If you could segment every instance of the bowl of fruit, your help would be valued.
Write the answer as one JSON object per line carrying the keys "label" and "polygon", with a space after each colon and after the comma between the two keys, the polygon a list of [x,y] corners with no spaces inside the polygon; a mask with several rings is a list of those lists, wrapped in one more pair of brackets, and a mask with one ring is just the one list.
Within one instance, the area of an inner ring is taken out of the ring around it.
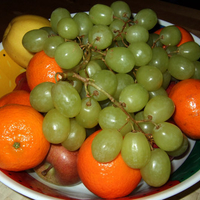
{"label": "bowl of fruit", "polygon": [[200,180],[200,159],[199,155],[200,143],[200,128],[199,124],[200,116],[200,97],[199,93],[200,85],[200,39],[180,26],[158,19],[156,13],[151,9],[145,8],[136,13],[130,9],[129,5],[122,1],[116,1],[109,6],[101,4],[96,4],[87,12],[71,13],[65,8],[55,8],[48,19],[39,16],[25,15],[13,19],[5,31],[0,48],[1,72],[0,121],[0,144],[3,148],[0,154],[0,181],[14,190],[32,199],[134,199],[162,199],[170,197],[192,186]]}

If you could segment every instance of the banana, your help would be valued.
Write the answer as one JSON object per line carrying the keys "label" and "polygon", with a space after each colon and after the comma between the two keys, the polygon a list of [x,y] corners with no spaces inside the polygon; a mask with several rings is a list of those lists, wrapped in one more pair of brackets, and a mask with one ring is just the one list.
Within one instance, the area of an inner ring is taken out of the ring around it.
{"label": "banana", "polygon": [[35,15],[21,15],[23,16],[14,17],[16,18],[12,19],[5,31],[3,36],[2,43],[4,49],[7,53],[17,64],[26,69],[30,60],[33,56],[34,54],[31,53],[24,48],[22,44],[22,39],[25,33],[33,29],[36,29],[47,26],[50,27],[50,23],[49,20],[43,17]]}

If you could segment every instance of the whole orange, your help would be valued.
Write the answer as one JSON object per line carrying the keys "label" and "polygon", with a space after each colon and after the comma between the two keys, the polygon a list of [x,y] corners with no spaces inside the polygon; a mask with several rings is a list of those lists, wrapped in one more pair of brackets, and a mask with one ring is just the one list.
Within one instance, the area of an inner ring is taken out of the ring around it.
{"label": "whole orange", "polygon": [[94,138],[100,131],[100,130],[94,133],[87,138],[82,145],[79,151],[78,159],[78,163],[77,163],[79,175],[84,185],[92,192],[98,196],[102,198],[116,198],[125,196],[129,194],[136,188],[139,183],[141,179],[141,175],[140,170],[134,169],[129,167],[123,160],[120,153],[113,161],[106,163],[101,163],[95,160],[93,157],[91,149],[91,145]]}
{"label": "whole orange", "polygon": [[177,83],[172,89],[169,94],[169,96],[173,101],[175,105],[175,111],[173,115],[173,118],[175,122],[184,133],[189,137],[193,139],[200,139],[200,91],[200,80],[192,79],[187,79]]}
{"label": "whole orange", "polygon": [[56,82],[55,76],[57,72],[63,72],[63,71],[59,65],[57,63],[54,58],[52,58],[46,55],[44,51],[39,51],[41,52],[36,53],[30,61],[27,68],[26,73],[27,80],[30,90],[31,90],[37,85],[43,82]]}
{"label": "whole orange", "polygon": [[[183,27],[176,25],[176,27],[180,30],[182,38],[181,39],[181,40],[177,46],[179,46],[184,43],[190,41],[194,41],[194,39],[190,32],[183,28]],[[162,28],[158,30],[153,33],[159,34],[160,34],[160,33],[163,28]]]}
{"label": "whole orange", "polygon": [[48,152],[50,147],[50,143],[46,139],[43,134],[42,130],[43,116],[33,108],[29,106],[19,105],[15,104],[10,104],[0,108],[0,144],[1,148],[0,155],[0,168],[11,171],[21,171],[30,169],[35,167],[43,161],[46,156]]}
{"label": "whole orange", "polygon": [[8,104],[17,104],[31,106],[30,101],[30,93],[24,90],[16,90],[14,91],[13,91],[9,93],[8,93],[0,98],[0,107],[1,107]]}

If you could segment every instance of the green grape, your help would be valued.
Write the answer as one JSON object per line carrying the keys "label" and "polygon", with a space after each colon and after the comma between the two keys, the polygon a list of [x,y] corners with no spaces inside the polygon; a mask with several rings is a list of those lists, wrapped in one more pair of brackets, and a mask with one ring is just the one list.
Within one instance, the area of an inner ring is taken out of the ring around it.
{"label": "green grape", "polygon": [[78,25],[74,19],[68,17],[64,17],[66,18],[63,18],[58,22],[57,27],[57,31],[60,36],[66,39],[71,40],[76,38],[79,34],[79,29]]}
{"label": "green grape", "polygon": [[122,1],[115,1],[111,4],[110,8],[111,7],[114,12],[114,16],[123,20],[124,21],[128,21],[130,18],[132,14],[131,10],[129,6],[126,2]]}
{"label": "green grape", "polygon": [[168,89],[167,88],[170,82],[172,77],[171,76],[171,75],[167,69],[163,74],[163,81],[162,86],[164,89]]}
{"label": "green grape", "polygon": [[58,81],[52,88],[52,97],[55,108],[62,114],[67,117],[71,118],[74,117],[80,112],[81,108],[81,100],[80,96],[75,88],[69,83],[65,81]]}
{"label": "green grape", "polygon": [[24,47],[25,48],[29,51],[33,53],[39,52],[39,51],[43,50],[43,47],[45,42],[48,37],[48,33],[44,30],[40,29],[34,29],[32,30],[31,30],[26,33],[25,34],[22,39],[22,43]]}
{"label": "green grape", "polygon": [[143,9],[141,10],[135,15],[134,20],[135,24],[138,24],[144,27],[148,30],[152,29],[157,23],[157,19],[158,21],[156,13],[151,9],[146,8],[148,9]]}
{"label": "green grape", "polygon": [[66,140],[65,140],[61,143],[67,150],[71,151],[75,151],[79,149],[85,140],[86,138],[86,132],[85,128],[84,128],[78,123],[77,122],[73,117],[71,120],[70,118],[70,131],[68,136]]}
{"label": "green grape", "polygon": [[109,106],[102,109],[99,114],[99,124],[102,129],[110,128],[114,128],[118,130],[122,135],[124,135],[132,130],[132,125],[131,127],[132,122],[127,119],[128,117],[120,108],[112,106]]}
{"label": "green grape", "polygon": [[58,144],[64,141],[68,136],[70,132],[70,122],[69,118],[68,118],[63,115],[56,109],[51,109],[45,116],[43,122],[43,132],[45,137],[50,143],[54,144]]}
{"label": "green grape", "polygon": [[79,71],[79,75],[85,78],[88,78],[88,75],[85,69]]}
{"label": "green grape", "polygon": [[89,43],[91,43],[92,44],[94,48],[96,48],[100,50],[104,49],[108,47],[112,44],[113,35],[112,32],[109,27],[104,25],[98,24],[99,25],[94,25],[90,30],[88,34],[88,39]]}
{"label": "green grape", "polygon": [[105,57],[105,61],[108,66],[113,70],[116,72],[121,73],[127,73],[131,71],[134,68],[135,62],[132,52],[127,48],[123,47],[113,47],[108,50]]}
{"label": "green grape", "polygon": [[114,19],[116,20],[113,20],[109,26],[109,27],[111,30],[113,34],[113,38],[118,41],[124,39],[125,37],[125,32],[127,31],[128,25],[129,24],[126,24],[122,21],[118,19]]}
{"label": "green grape", "polygon": [[113,95],[114,99],[118,100],[119,98],[120,92],[121,94],[122,89],[129,85],[134,83],[134,79],[128,74],[124,73],[118,73],[117,75],[116,73],[117,81],[117,87],[115,93]]}
{"label": "green grape", "polygon": [[143,167],[149,162],[151,154],[150,146],[148,141],[144,134],[142,132],[138,132],[132,133],[134,132],[130,132],[125,135],[122,145],[121,154],[124,161],[128,166],[135,169],[139,169]]}
{"label": "green grape", "polygon": [[101,69],[100,65],[95,61],[94,60],[90,60],[87,65],[85,69],[79,71],[79,73],[81,76],[86,78],[91,77],[98,71],[102,70]]}
{"label": "green grape", "polygon": [[83,45],[87,45],[88,43],[88,34],[86,35],[82,35],[81,37],[81,41]]}
{"label": "green grape", "polygon": [[65,42],[61,44],[56,48],[55,55],[55,59],[59,66],[64,69],[71,69],[77,65],[78,65],[81,60],[82,60],[83,52],[83,51],[77,43],[73,41],[69,41],[71,42]]}
{"label": "green grape", "polygon": [[177,55],[177,51],[178,53],[177,48],[179,47],[175,46],[169,46],[165,48],[165,50],[169,57],[170,56]]}
{"label": "green grape", "polygon": [[138,83],[134,83],[136,84],[131,84],[125,87],[122,91],[119,97],[119,100],[120,102],[125,104],[125,106],[124,108],[130,113],[139,111],[144,108],[147,103],[149,99],[149,94],[147,90],[140,84]]}
{"label": "green grape", "polygon": [[177,45],[180,41],[182,36],[181,37],[181,33],[179,29],[174,25],[169,25],[171,26],[167,26],[162,29],[160,33],[160,40],[164,45],[169,46],[173,46]]}
{"label": "green grape", "polygon": [[82,99],[82,104],[80,112],[78,113],[76,117],[76,121],[82,126],[85,128],[91,128],[95,127],[98,123],[98,119],[101,108],[99,104],[94,98],[90,98],[86,97],[87,98]]}
{"label": "green grape", "polygon": [[175,106],[173,102],[168,96],[159,95],[150,99],[146,105],[144,109],[144,115],[145,119],[148,119],[149,116],[151,116],[153,122],[158,123],[159,123],[163,122],[167,120],[171,117],[174,112],[175,108]]}
{"label": "green grape", "polygon": [[168,56],[165,50],[161,47],[154,47],[152,50],[152,58],[150,62],[147,64],[150,65],[157,67],[163,74],[167,69],[168,67],[169,60]]}
{"label": "green grape", "polygon": [[70,12],[66,9],[61,7],[60,7],[58,8],[57,8],[54,10],[53,11],[51,14],[50,19],[51,27],[54,32],[57,33],[57,25],[58,23],[61,19],[66,17],[71,18]]}
{"label": "green grape", "polygon": [[55,55],[55,51],[58,46],[59,45],[65,42],[63,38],[59,36],[52,36],[48,38],[47,38],[44,44],[43,49],[46,55],[48,55],[48,56],[53,58]]}
{"label": "green grape", "polygon": [[135,24],[127,28],[126,33],[125,39],[130,43],[135,42],[147,42],[149,38],[149,33],[147,29],[141,25]]}
{"label": "green grape", "polygon": [[88,77],[92,77],[96,72],[101,70],[101,66],[96,62],[92,60],[90,61],[89,62],[86,67],[85,69],[88,76]]}
{"label": "green grape", "polygon": [[152,50],[151,48],[147,43],[143,42],[134,42],[129,45],[128,49],[130,49],[133,54],[133,55],[135,59],[135,65],[138,66],[143,66],[148,64],[152,58]]}
{"label": "green grape", "polygon": [[188,41],[190,42],[186,42],[180,45],[177,49],[178,55],[182,55],[183,57],[187,58],[192,61],[197,61],[200,57],[200,47],[198,43],[197,45],[197,43],[193,41]]}
{"label": "green grape", "polygon": [[99,105],[100,105],[102,109],[104,108],[112,105],[112,103],[110,99],[105,99],[107,100],[99,101]]}
{"label": "green grape", "polygon": [[195,79],[200,79],[200,61],[195,61],[193,62],[195,69],[195,71],[192,77],[190,78]]}
{"label": "green grape", "polygon": [[[93,79],[95,84],[101,89],[107,92],[108,94],[113,95],[116,90],[117,86],[117,80],[116,75],[112,72],[108,70],[102,70],[98,71],[90,78]],[[91,95],[95,93],[94,98],[95,99],[98,101],[100,101],[108,99],[108,97],[101,91],[90,85],[88,86],[88,90]]]}
{"label": "green grape", "polygon": [[[107,67],[104,61],[99,59],[95,59],[94,61],[102,68],[100,69],[107,69]],[[92,59],[91,58],[91,60],[92,60]]]}
{"label": "green grape", "polygon": [[180,147],[177,149],[173,151],[168,151],[166,152],[169,156],[176,157],[182,156],[188,149],[189,145],[189,143],[188,139],[184,134],[183,137],[183,141]]}
{"label": "green grape", "polygon": [[78,25],[79,31],[79,36],[87,35],[89,32],[89,31],[93,26],[93,24],[88,14],[84,12],[78,12],[78,14],[77,12],[73,18]]}
{"label": "green grape", "polygon": [[179,80],[183,80],[188,79],[192,76],[193,76],[194,72],[195,72],[195,68],[193,62],[189,60],[190,59],[184,57],[180,55],[173,55],[169,60],[168,70],[171,75],[175,78]]}
{"label": "green grape", "polygon": [[146,90],[151,91],[158,90],[162,85],[163,80],[163,76],[160,70],[156,67],[148,65],[144,66],[142,66],[137,70],[136,75],[137,82],[143,86]]}
{"label": "green grape", "polygon": [[[112,43],[109,47],[109,48],[118,47],[127,47],[128,45],[128,43],[125,39],[121,40],[117,40],[114,38]],[[119,38],[119,37],[118,36],[118,38]]]}
{"label": "green grape", "polygon": [[90,8],[89,12],[89,16],[93,24],[110,25],[113,20],[113,17],[114,13],[112,9],[108,6],[103,4],[96,4]]}
{"label": "green grape", "polygon": [[181,146],[183,139],[183,134],[179,127],[171,123],[167,122],[162,122],[158,124],[154,127],[154,128],[152,132],[153,137],[154,141],[158,147],[164,150],[165,151],[173,151],[177,149]]}
{"label": "green grape", "polygon": [[157,148],[152,151],[151,150],[151,154],[150,161],[144,167],[140,169],[143,180],[150,186],[157,187],[159,187],[165,184],[168,180],[170,176],[171,172],[171,163],[169,157],[166,152],[161,149]]}
{"label": "green grape", "polygon": [[[102,59],[103,56],[101,51],[91,51],[91,60],[97,61],[96,60]],[[107,70],[107,67],[106,68]]]}
{"label": "green grape", "polygon": [[168,96],[168,94],[166,90],[162,87],[161,86],[158,90],[150,91],[149,90],[149,95],[150,99],[154,97],[159,95]]}
{"label": "green grape", "polygon": [[103,163],[109,162],[113,160],[117,157],[121,150],[123,139],[123,138],[120,132],[115,129],[104,129],[98,133],[93,140],[91,148],[92,148],[92,154],[95,160],[96,160]]}
{"label": "green grape", "polygon": [[68,81],[77,91],[79,94],[81,91],[83,86],[83,82],[78,79],[74,77],[68,77]]}
{"label": "green grape", "polygon": [[85,98],[86,96],[87,98],[86,92],[85,85],[83,85],[79,94],[80,94],[81,99]]}
{"label": "green grape", "polygon": [[155,33],[151,33],[149,34],[149,38],[147,42],[147,43],[151,48],[154,47],[161,47],[164,45],[160,42],[159,38],[159,35]]}
{"label": "green grape", "polygon": [[31,90],[30,95],[30,103],[33,108],[40,112],[45,113],[54,108],[54,107],[51,94],[51,90],[54,84],[55,83],[49,82],[44,82],[39,84]]}
{"label": "green grape", "polygon": [[58,34],[54,32],[51,27],[42,27],[39,29],[45,30],[48,34],[49,38],[51,36],[56,36]]}
{"label": "green grape", "polygon": [[137,131],[141,131],[141,129],[144,133],[148,134],[151,133],[155,125],[151,122],[149,122],[145,121],[144,115],[144,111],[141,111],[136,113],[134,118],[135,118],[136,121],[141,121],[136,123],[138,124],[134,124],[136,132]]}

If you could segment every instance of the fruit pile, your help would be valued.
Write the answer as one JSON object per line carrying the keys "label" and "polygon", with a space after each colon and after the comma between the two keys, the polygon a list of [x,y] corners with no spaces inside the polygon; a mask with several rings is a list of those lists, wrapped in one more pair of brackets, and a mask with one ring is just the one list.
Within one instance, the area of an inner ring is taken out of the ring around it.
{"label": "fruit pile", "polygon": [[[109,6],[101,4],[94,5],[88,13],[80,12],[73,15],[65,8],[58,8],[53,11],[50,17],[50,25],[30,30],[24,34],[21,41],[24,49],[33,54],[26,68],[26,77],[30,92],[30,106],[43,115],[42,130],[47,142],[51,143],[51,148],[44,161],[33,167],[40,177],[53,183],[64,185],[70,185],[82,182],[93,193],[103,198],[114,198],[126,196],[134,190],[142,179],[150,186],[159,187],[167,182],[171,173],[171,159],[184,155],[189,146],[188,137],[195,139],[200,139],[200,127],[195,125],[199,119],[200,97],[198,93],[200,74],[200,48],[189,32],[179,26],[171,25],[160,29],[155,32],[154,28],[158,22],[156,13],[150,9],[143,9],[133,16],[129,5],[122,1],[115,1]],[[66,172],[59,170],[59,166],[67,162],[64,155],[71,156],[71,167],[66,164]],[[65,180],[70,175],[76,181]],[[9,104],[8,100],[5,104]]]}

